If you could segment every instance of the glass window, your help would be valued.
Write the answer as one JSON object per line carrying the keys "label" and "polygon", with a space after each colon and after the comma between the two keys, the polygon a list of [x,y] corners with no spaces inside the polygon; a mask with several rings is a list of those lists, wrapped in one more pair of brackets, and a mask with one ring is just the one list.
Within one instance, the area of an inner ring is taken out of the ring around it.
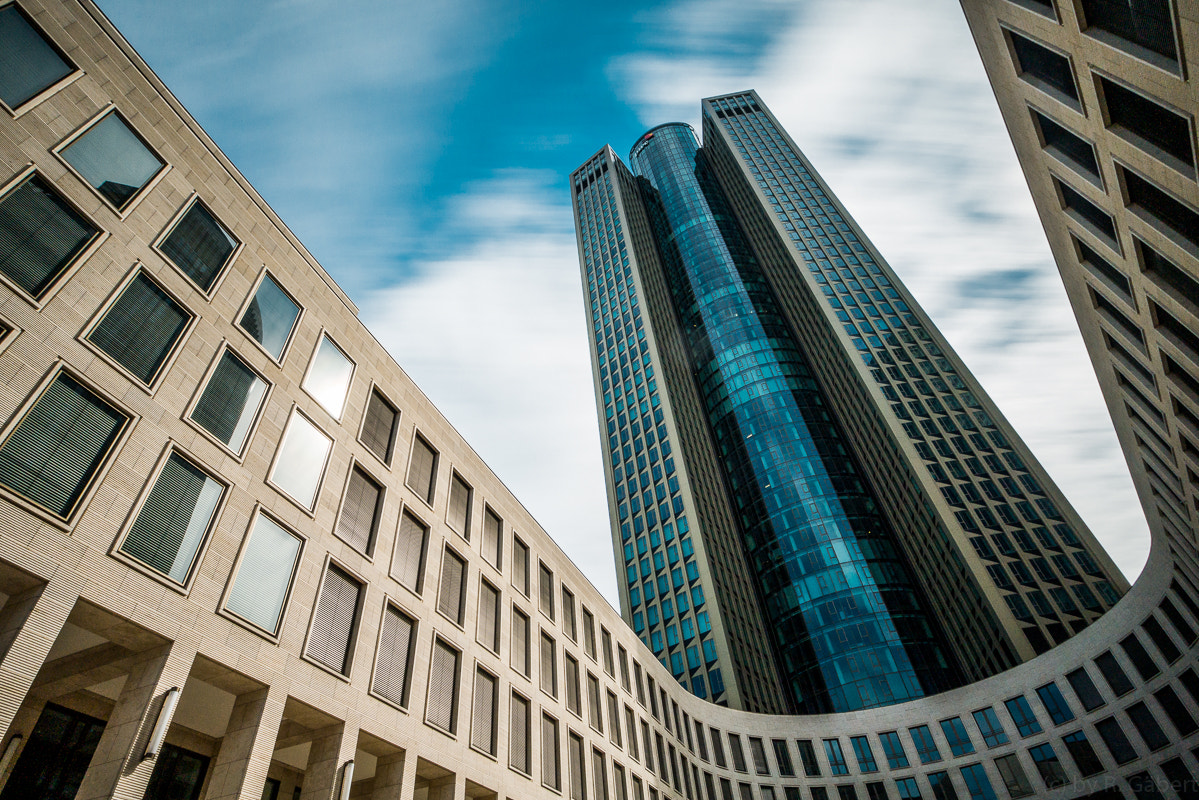
{"label": "glass window", "polygon": [[1025,697],[1022,695],[1004,702],[1021,736],[1027,736],[1039,732],[1041,727]]}
{"label": "glass window", "polygon": [[279,286],[270,275],[265,274],[239,323],[240,327],[266,350],[276,360],[280,359],[294,328],[301,309]]}
{"label": "glass window", "polygon": [[438,600],[438,611],[459,625],[463,623],[464,606],[466,585],[466,561],[447,548],[443,555],[441,578]]}
{"label": "glass window", "polygon": [[1102,696],[1090,676],[1083,667],[1070,672],[1066,677],[1085,710],[1090,711],[1104,704]]}
{"label": "glass window", "polygon": [[43,392],[0,448],[0,483],[17,494],[65,519],[71,514],[98,472],[128,422],[128,417],[97,396],[71,376],[61,372]]}
{"label": "glass window", "polygon": [[1095,727],[1111,753],[1117,764],[1124,764],[1136,758],[1137,753],[1117,720],[1113,717],[1109,717],[1096,723]]}
{"label": "glass window", "polygon": [[314,507],[319,486],[332,445],[332,440],[298,411],[294,411],[283,438],[270,478],[275,485],[309,510]]}
{"label": "glass window", "polygon": [[941,756],[928,726],[922,725],[917,727],[910,728],[909,731],[921,762],[923,764],[933,763],[941,760]]}
{"label": "glass window", "polygon": [[418,432],[414,439],[407,479],[407,484],[417,496],[426,502],[432,504],[434,496],[436,474],[438,462],[438,454]]}
{"label": "glass window", "polygon": [[961,772],[967,787],[970,800],[996,800],[996,795],[981,763],[962,767]]}
{"label": "glass window", "polygon": [[480,668],[476,668],[472,701],[471,746],[494,756],[497,748],[498,687],[498,678]]}
{"label": "glass window", "polygon": [[848,768],[840,743],[838,739],[823,739],[826,756],[829,762],[831,775],[844,775],[848,774]]}
{"label": "glass window", "polygon": [[921,800],[922,796],[919,790],[916,780],[909,777],[896,780],[896,785],[900,800]]}
{"label": "glass window", "polygon": [[998,757],[995,762],[997,768],[1011,797],[1016,798],[1024,797],[1032,794],[1033,790],[1025,772],[1017,757],[1014,753]]}
{"label": "glass window", "polygon": [[455,470],[451,476],[449,503],[447,511],[447,522],[451,528],[460,534],[469,541],[470,537],[471,505],[473,490]]}
{"label": "glass window", "polygon": [[1001,725],[993,708],[988,707],[981,710],[973,712],[973,716],[984,739],[985,744],[989,747],[994,747],[1007,742],[1008,738]]}
{"label": "glass window", "polygon": [[1067,784],[1068,779],[1059,759],[1050,744],[1043,744],[1028,750],[1033,758],[1039,773],[1048,788],[1053,788]]}
{"label": "glass window", "polygon": [[194,421],[235,452],[241,453],[267,391],[268,384],[254,373],[245,362],[230,350],[226,349],[190,416]]}
{"label": "glass window", "polygon": [[17,108],[71,74],[75,70],[52,43],[44,36],[14,3],[0,9],[0,99],[11,109]]}
{"label": "glass window", "polygon": [[1079,97],[1070,61],[1067,57],[1013,31],[1008,31],[1020,75],[1044,90],[1072,101],[1071,105],[1077,105]]}
{"label": "glass window", "polygon": [[383,462],[390,465],[399,421],[399,411],[376,390],[372,391],[364,417],[361,438],[362,443]]}
{"label": "glass window", "polygon": [[332,341],[327,335],[323,335],[312,364],[303,384],[303,388],[315,399],[336,419],[340,418],[355,365]]}
{"label": "glass window", "polygon": [[1084,732],[1080,731],[1064,736],[1062,740],[1080,772],[1085,777],[1095,774],[1103,770],[1103,766],[1092,746],[1086,737]]}
{"label": "glass window", "polygon": [[974,747],[964,725],[958,716],[947,720],[941,721],[940,725],[954,756],[959,756],[974,752]]}
{"label": "glass window", "polygon": [[1060,724],[1074,719],[1074,715],[1065,699],[1054,682],[1037,689],[1037,693],[1055,725]]}
{"label": "glass window", "polygon": [[203,204],[198,201],[192,204],[160,245],[162,252],[186,275],[206,293],[210,292],[218,277],[238,245],[237,241]]}
{"label": "glass window", "polygon": [[363,554],[372,555],[377,525],[382,508],[383,494],[383,487],[358,467],[352,468],[338,522],[337,535]]}
{"label": "glass window", "polygon": [[892,731],[879,734],[880,739],[890,768],[895,769],[905,768],[909,766],[909,762],[897,732]]}
{"label": "glass window", "polygon": [[147,385],[152,383],[193,316],[176,302],[143,272],[139,271],[98,323],[87,336],[88,340]]}
{"label": "glass window", "polygon": [[405,708],[408,702],[409,676],[414,638],[415,621],[388,603],[385,608],[378,653],[372,683],[372,691]]}
{"label": "glass window", "polygon": [[257,517],[245,547],[225,608],[237,615],[273,634],[278,630],[284,605],[302,546],[301,540],[261,513]]}
{"label": "glass window", "polygon": [[177,453],[171,453],[159,474],[132,526],[119,547],[120,551],[181,584],[186,582],[197,554],[207,533],[225,487]]}
{"label": "glass window", "polygon": [[929,774],[928,778],[935,800],[957,800],[957,795],[947,772],[942,771]]}
{"label": "glass window", "polygon": [[1093,34],[1096,29],[1118,38],[1135,55],[1155,54],[1174,62],[1178,59],[1170,10],[1169,0],[1125,0],[1121,2],[1111,2],[1107,0],[1082,0],[1086,31]]}
{"label": "glass window", "polygon": [[109,113],[61,151],[62,157],[95,189],[119,210],[123,210],[164,166],[162,161],[129,126],[119,114],[114,111]]}
{"label": "glass window", "polygon": [[448,645],[439,638],[435,638],[431,661],[428,694],[426,708],[426,721],[435,726],[451,733],[456,733],[458,694],[458,676],[461,653]]}
{"label": "glass window", "polygon": [[37,175],[32,175],[0,200],[0,273],[30,295],[40,299],[52,284],[99,235],[99,230],[63,200],[47,181]]}
{"label": "glass window", "polygon": [[877,771],[877,765],[870,745],[866,736],[852,736],[851,741],[859,766],[861,772],[867,773]]}
{"label": "glass window", "polygon": [[305,651],[307,656],[342,674],[349,673],[350,646],[359,607],[362,585],[343,570],[331,563],[326,571],[313,616],[312,625]]}

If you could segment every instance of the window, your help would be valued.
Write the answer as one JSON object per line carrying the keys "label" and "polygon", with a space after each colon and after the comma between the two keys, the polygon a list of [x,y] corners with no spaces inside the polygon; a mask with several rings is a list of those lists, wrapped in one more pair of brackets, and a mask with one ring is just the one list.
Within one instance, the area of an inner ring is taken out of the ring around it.
{"label": "window", "polygon": [[1192,249],[1199,247],[1199,214],[1189,207],[1155,185],[1129,170],[1119,167],[1118,171],[1124,182],[1128,199],[1128,207],[1170,236]]}
{"label": "window", "polygon": [[[0,274],[34,298],[41,299],[49,288],[100,235],[100,230],[70,206],[42,176],[33,174],[0,199]],[[11,4],[0,12],[15,8]],[[0,75],[8,74],[6,65]],[[5,57],[0,47],[0,60]]]}
{"label": "window", "polygon": [[604,670],[611,677],[615,677],[615,666],[613,654],[611,635],[609,631],[601,626],[601,649],[603,658]]}
{"label": "window", "polygon": [[133,199],[165,167],[164,163],[115,111],[111,111],[60,150],[60,155],[85,181],[119,211],[127,208]]}
{"label": "window", "polygon": [[315,505],[319,487],[332,446],[332,440],[296,409],[289,422],[273,466],[270,479],[273,484],[310,511]]}
{"label": "window", "polygon": [[340,419],[355,365],[335,343],[325,334],[322,338],[302,386],[334,419]]}
{"label": "window", "polygon": [[540,685],[542,690],[553,697],[557,698],[556,663],[555,641],[543,631],[541,635],[540,658]]}
{"label": "window", "polygon": [[896,786],[900,800],[921,800],[922,796],[920,792],[915,778],[909,778],[896,779]]}
{"label": "window", "polygon": [[527,677],[531,674],[530,631],[530,618],[523,612],[514,606],[512,610],[512,627],[511,662],[514,669],[521,674]]}
{"label": "window", "polygon": [[459,668],[460,653],[439,638],[435,638],[431,660],[428,694],[426,708],[426,721],[432,725],[450,733],[456,733]]}
{"label": "window", "polygon": [[878,768],[870,745],[867,736],[859,736],[851,737],[851,742],[861,772],[865,773],[876,772]]}
{"label": "window", "polygon": [[[772,742],[776,761],[778,765],[780,775],[784,777],[793,777],[795,773],[788,746],[786,740],[778,739],[773,739]],[[702,725],[697,720],[696,725],[697,732],[700,736],[701,750],[701,756],[707,759],[706,750],[703,746]]]}
{"label": "window", "polygon": [[[734,769],[740,772],[747,772],[747,766],[740,738],[737,734],[728,733],[730,748]],[[826,743],[826,751],[828,746]]]}
{"label": "window", "polygon": [[561,599],[563,615],[562,622],[562,628],[566,635],[573,641],[577,641],[577,633],[575,599],[574,594],[564,585],[561,586]]}
{"label": "window", "polygon": [[1091,678],[1084,668],[1080,668],[1073,671],[1066,676],[1070,684],[1086,711],[1090,711],[1104,704],[1102,696]]}
{"label": "window", "polygon": [[633,710],[628,705],[624,706],[625,729],[627,738],[629,755],[634,759],[640,759],[638,744],[636,723]]}
{"label": "window", "polygon": [[1133,690],[1133,685],[1116,658],[1110,650],[1105,651],[1095,658],[1095,662],[1104,678],[1115,696],[1119,697]]}
{"label": "window", "polygon": [[497,750],[497,734],[496,730],[498,693],[498,679],[493,675],[480,668],[476,668],[472,707],[471,734],[471,747],[494,756]]}
{"label": "window", "polygon": [[584,643],[584,648],[588,657],[595,661],[597,655],[596,646],[594,615],[584,606],[582,612]]}
{"label": "window", "polygon": [[897,732],[892,731],[878,734],[880,739],[890,768],[895,769],[905,768],[909,766],[909,762],[905,752],[900,738]]}
{"label": "window", "polygon": [[1176,70],[1178,60],[1169,0],[1124,0],[1118,3],[1107,0],[1082,0],[1082,8],[1085,21],[1079,21],[1085,31],[1108,43],[1161,66],[1172,64]]}
{"label": "window", "polygon": [[290,340],[301,309],[279,286],[269,273],[265,273],[257,289],[242,315],[239,325],[249,336],[259,343],[272,358],[279,362]]}
{"label": "window", "polygon": [[161,469],[135,520],[119,547],[119,551],[181,584],[186,583],[199,550],[210,527],[225,487],[176,452],[172,452]]}
{"label": "window", "polygon": [[400,583],[418,594],[423,591],[423,577],[429,528],[405,509],[401,516],[396,538],[392,562],[391,575]]}
{"label": "window", "polygon": [[513,536],[513,560],[511,581],[513,586],[528,598],[530,592],[529,579],[529,549],[519,538]]}
{"label": "window", "polygon": [[1125,709],[1127,714],[1150,751],[1156,751],[1168,745],[1170,741],[1152,713],[1144,702],[1137,702]]}
{"label": "window", "polygon": [[1103,766],[1093,748],[1087,739],[1085,733],[1081,730],[1074,733],[1064,736],[1062,740],[1080,772],[1084,778],[1102,771]]}
{"label": "window", "polygon": [[530,748],[531,730],[531,705],[529,700],[514,692],[511,696],[509,723],[509,767],[527,775],[531,774],[531,752]]}
{"label": "window", "polygon": [[[206,294],[210,294],[222,271],[229,262],[238,246],[238,242],[201,202],[197,201],[189,206],[183,215],[159,245],[159,250]],[[291,302],[284,296],[284,301]]]}
{"label": "window", "polygon": [[960,718],[955,717],[947,720],[941,721],[940,725],[943,732],[954,756],[960,756],[974,752],[974,747]]}
{"label": "window", "polygon": [[493,652],[498,653],[500,649],[500,591],[486,580],[480,578],[479,604],[477,618],[477,640],[486,647]]}
{"label": "window", "polygon": [[848,767],[840,744],[839,739],[824,739],[823,742],[825,751],[830,767],[830,771],[832,775],[844,775],[848,774]]}
{"label": "window", "polygon": [[748,737],[751,755],[754,765],[756,773],[762,775],[769,775],[770,772],[763,740],[757,737]]}
{"label": "window", "polygon": [[415,621],[390,604],[386,604],[381,629],[372,686],[374,692],[401,707],[408,707],[409,678],[413,654]]}
{"label": "window", "polygon": [[1156,157],[1176,166],[1183,165],[1189,174],[1193,174],[1195,165],[1191,127],[1188,118],[1168,109],[1138,93],[1098,74],[1096,78],[1102,93],[1105,122],[1108,127]]}
{"label": "window", "polygon": [[1069,783],[1064,769],[1050,744],[1042,744],[1029,750],[1040,775],[1047,787],[1051,789]]}
{"label": "window", "polygon": [[1022,695],[1004,702],[1008,711],[1017,727],[1019,734],[1023,737],[1040,732],[1041,727],[1025,697]]}
{"label": "window", "polygon": [[420,499],[431,505],[433,502],[438,458],[438,454],[418,432],[414,438],[407,479],[407,484]]}
{"label": "window", "polygon": [[995,763],[1007,790],[1012,798],[1018,798],[1033,794],[1033,789],[1021,764],[1016,754],[1009,754],[997,758]]}
{"label": "window", "polygon": [[379,393],[377,389],[373,389],[364,416],[360,438],[363,444],[385,464],[390,465],[393,453],[400,412]]}
{"label": "window", "polygon": [[581,716],[581,690],[580,671],[578,661],[568,653],[564,653],[564,678],[566,695],[565,700],[568,711]]}
{"label": "window", "polygon": [[305,654],[309,657],[344,675],[349,673],[350,649],[359,607],[362,585],[337,565],[331,563],[327,568],[317,601]]}
{"label": "window", "polygon": [[1117,720],[1113,717],[1107,717],[1094,725],[1107,746],[1117,764],[1121,765],[1133,760],[1137,757],[1137,753]]}
{"label": "window", "polygon": [[469,484],[464,481],[456,471],[452,473],[450,486],[449,505],[447,512],[447,522],[451,528],[460,534],[469,542],[470,534],[471,510],[473,491]]}
{"label": "window", "polygon": [[1111,215],[1089,200],[1073,188],[1055,178],[1054,182],[1058,187],[1061,193],[1063,207],[1073,218],[1099,235],[1114,249],[1119,250],[1116,229]]}
{"label": "window", "polygon": [[[796,740],[797,748],[799,752],[804,771],[805,776],[810,777],[819,777],[821,772],[811,740]],[[723,767],[723,756],[717,760],[718,765]],[[714,731],[714,747],[719,740],[715,734],[718,732]]]}
{"label": "window", "polygon": [[961,768],[961,774],[966,784],[970,800],[996,800],[996,795],[981,763],[967,766]]}
{"label": "window", "polygon": [[572,732],[568,736],[569,790],[569,797],[573,800],[587,800],[584,752],[584,744],[582,738]]}
{"label": "window", "polygon": [[622,746],[622,741],[619,713],[619,707],[616,695],[612,691],[607,691],[606,697],[608,728],[608,734],[611,741],[618,747]]}
{"label": "window", "polygon": [[0,99],[11,109],[15,109],[52,87],[73,73],[75,69],[58,49],[14,3],[0,8]]}
{"label": "window", "polygon": [[263,514],[258,513],[246,544],[225,607],[229,611],[272,634],[278,632],[283,610],[302,548],[302,540]]}
{"label": "window", "polygon": [[1101,181],[1101,175],[1093,144],[1041,113],[1033,110],[1033,117],[1039,131],[1043,149],[1059,160],[1076,169],[1080,170],[1097,183]]}
{"label": "window", "polygon": [[108,309],[86,338],[144,384],[152,384],[191,321],[193,316],[170,296],[143,271],[139,270]]}
{"label": "window", "polygon": [[546,786],[555,790],[561,790],[561,757],[558,721],[551,717],[543,714],[541,728],[541,771],[542,783]]}
{"label": "window", "polygon": [[356,465],[351,471],[337,527],[337,535],[363,554],[372,555],[375,537],[383,503],[383,487]]}
{"label": "window", "polygon": [[1064,55],[1013,31],[1007,30],[1016,62],[1017,70],[1021,77],[1043,91],[1075,108],[1080,106],[1078,93],[1070,60]]}
{"label": "window", "polygon": [[1074,719],[1074,715],[1065,699],[1054,682],[1037,689],[1037,693],[1052,721],[1057,725]]}
{"label": "window", "polygon": [[1149,654],[1137,636],[1133,633],[1121,640],[1120,645],[1142,679],[1147,681],[1159,674],[1160,670],[1156,663]]}
{"label": "window", "polygon": [[588,720],[591,727],[601,732],[603,731],[603,722],[601,706],[601,692],[598,679],[595,675],[588,673],[587,678],[588,696],[587,694],[588,706]]}
{"label": "window", "polygon": [[941,760],[941,756],[928,726],[924,725],[908,729],[922,764],[934,763]]}
{"label": "window", "polygon": [[604,756],[602,752],[593,748],[592,751],[592,787],[594,800],[608,800],[608,791]]}
{"label": "window", "polygon": [[443,553],[441,577],[438,599],[438,611],[458,625],[462,625],[463,621],[466,585],[465,581],[466,561],[448,548]]}
{"label": "window", "polygon": [[539,599],[541,612],[551,619],[554,619],[553,573],[544,563],[540,563],[539,580]]}
{"label": "window", "polygon": [[993,708],[989,707],[973,712],[974,719],[983,737],[987,747],[994,747],[1006,743],[1008,738],[1001,725]]}
{"label": "window", "polygon": [[241,453],[267,393],[268,384],[261,378],[239,357],[227,348],[222,354],[189,418],[237,454]]}
{"label": "window", "polygon": [[0,448],[0,483],[22,497],[64,519],[70,516],[95,478],[129,421],[127,416],[96,395],[68,374],[60,372],[41,394]]}
{"label": "window", "polygon": [[503,521],[491,508],[485,505],[484,509],[483,536],[483,555],[486,560],[498,569],[502,566]]}

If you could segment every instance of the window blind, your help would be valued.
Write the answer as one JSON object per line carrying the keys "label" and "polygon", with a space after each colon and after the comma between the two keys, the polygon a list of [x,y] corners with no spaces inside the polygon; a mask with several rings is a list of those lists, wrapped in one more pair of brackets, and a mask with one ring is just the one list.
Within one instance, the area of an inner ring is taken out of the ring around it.
{"label": "window blind", "polygon": [[390,464],[394,446],[394,440],[399,414],[397,410],[376,391],[372,391],[365,415],[361,437],[364,445],[386,464]]}
{"label": "window blind", "polygon": [[528,775],[531,771],[529,743],[530,733],[530,701],[514,693],[511,697],[509,725],[509,749],[510,767]]}
{"label": "window blind", "polygon": [[209,292],[223,268],[237,246],[237,242],[229,233],[201,203],[195,201],[161,244],[161,248],[165,255],[205,292]]}
{"label": "window blind", "polygon": [[408,680],[414,621],[393,606],[388,605],[385,609],[372,687],[375,692],[402,707],[407,707],[409,682]]}
{"label": "window blind", "polygon": [[553,573],[543,564],[541,564],[539,575],[539,594],[540,608],[543,613],[551,619],[554,618]]}
{"label": "window blind", "polygon": [[172,453],[169,457],[120,547],[121,551],[180,583],[186,582],[193,563],[224,490],[223,486],[176,453]]}
{"label": "window blind", "polygon": [[97,472],[128,421],[128,417],[102,400],[69,375],[61,372],[46,389],[0,448],[0,483],[29,500],[64,518],[69,516]]}
{"label": "window blind", "polygon": [[634,759],[639,759],[639,754],[636,725],[634,714],[630,707],[624,706],[625,730],[628,743],[628,749],[630,756]]}
{"label": "window blind", "polygon": [[48,42],[14,3],[0,9],[0,99],[12,110],[33,98],[70,74],[74,71],[53,45]]}
{"label": "window blind", "polygon": [[500,648],[499,633],[499,611],[500,595],[498,590],[487,582],[480,580],[479,605],[477,627],[477,638],[487,648],[498,653]]}
{"label": "window blind", "polygon": [[484,518],[483,539],[483,555],[489,562],[498,568],[502,567],[502,519],[489,508],[485,508]]}
{"label": "window blind", "polygon": [[469,541],[470,535],[469,525],[472,489],[463,480],[455,471],[452,476],[450,490],[448,517],[448,525]]}
{"label": "window blind", "polygon": [[251,425],[267,389],[267,384],[260,378],[238,357],[226,349],[191,414],[191,418],[218,439],[236,452],[240,452],[246,440]]}
{"label": "window blind", "polygon": [[308,656],[343,674],[347,673],[350,657],[349,648],[356,618],[361,590],[361,585],[336,565],[329,564],[314,614],[306,652]]}
{"label": "window blind", "polygon": [[567,709],[576,714],[581,714],[581,691],[579,666],[577,660],[568,654],[564,654],[564,677]]}
{"label": "window blind", "polygon": [[513,545],[512,584],[523,594],[528,596],[530,591],[529,580],[529,551],[527,546],[518,539],[514,538]]}
{"label": "window blind", "polygon": [[423,571],[425,555],[427,547],[428,527],[406,511],[402,515],[397,533],[392,566],[392,572],[398,582],[419,594],[423,590]]}
{"label": "window blind", "polygon": [[0,200],[0,272],[35,298],[40,298],[50,286],[99,233],[98,229],[70,207],[43,178],[33,175]]}
{"label": "window blind", "polygon": [[496,736],[495,732],[497,691],[497,678],[480,669],[476,669],[472,711],[471,746],[493,755],[496,753]]}
{"label": "window blind", "polygon": [[407,482],[417,496],[429,503],[433,502],[437,455],[430,445],[418,434],[415,438]]}
{"label": "window blind", "polygon": [[191,319],[191,314],[171,298],[143,272],[139,272],[121,294],[87,338],[144,383],[151,384]]}
{"label": "window blind", "polygon": [[584,641],[584,647],[587,655],[594,660],[596,657],[596,649],[594,619],[593,614],[584,607],[582,613]]}
{"label": "window blind", "polygon": [[572,592],[563,585],[562,588],[562,600],[561,598],[563,613],[562,626],[564,631],[572,641],[577,641],[577,631],[575,611],[575,598]]}
{"label": "window blind", "polygon": [[513,607],[512,622],[512,652],[511,659],[513,668],[527,677],[530,673],[530,652],[529,648],[530,624],[529,617],[517,609]]}
{"label": "window blind", "polygon": [[301,547],[301,540],[264,515],[259,514],[252,530],[226,605],[228,610],[272,633],[277,631],[284,603]]}
{"label": "window blind", "polygon": [[381,486],[369,477],[360,469],[356,467],[352,470],[338,525],[338,535],[361,553],[370,555],[373,549],[375,532],[380,510],[383,490]]}
{"label": "window blind", "polygon": [[568,762],[570,785],[570,800],[586,800],[584,749],[583,740],[578,736],[572,733],[568,735]]}
{"label": "window blind", "polygon": [[561,790],[561,763],[558,722],[549,716],[543,715],[541,729],[541,772],[543,784],[556,790]]}
{"label": "window blind", "polygon": [[540,660],[540,688],[552,696],[557,697],[555,657],[555,645],[553,639],[543,633],[541,637]]}
{"label": "window blind", "polygon": [[438,602],[438,611],[458,623],[462,624],[463,612],[465,563],[459,556],[448,550],[444,550],[441,579]]}
{"label": "window blind", "polygon": [[606,696],[607,700],[608,722],[608,730],[610,739],[619,747],[622,746],[619,711],[619,707],[616,695],[609,691]]}
{"label": "window blind", "polygon": [[601,643],[603,660],[605,672],[611,677],[615,677],[615,667],[613,653],[611,636],[609,631],[601,627]]}
{"label": "window blind", "polygon": [[588,674],[587,682],[588,688],[588,716],[590,725],[596,729],[602,732],[603,728],[603,722],[601,709],[600,688],[598,680],[594,675]]}
{"label": "window blind", "polygon": [[431,663],[426,718],[429,723],[452,733],[456,731],[456,711],[459,653],[438,639],[434,644]]}
{"label": "window blind", "polygon": [[608,791],[604,756],[602,752],[594,749],[592,751],[592,784],[594,800],[608,800]]}

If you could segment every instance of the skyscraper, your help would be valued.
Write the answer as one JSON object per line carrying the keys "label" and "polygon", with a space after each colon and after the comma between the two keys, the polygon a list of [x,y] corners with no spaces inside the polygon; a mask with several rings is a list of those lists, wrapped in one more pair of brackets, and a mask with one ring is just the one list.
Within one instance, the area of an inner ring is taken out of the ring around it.
{"label": "skyscraper", "polygon": [[999,672],[1079,632],[1116,601],[1127,584],[1051,480],[755,93],[747,92],[703,101],[703,148],[689,126],[676,122],[649,130],[633,146],[629,168],[607,147],[575,171],[572,182],[580,256],[592,333],[593,367],[625,617],[677,679],[702,698],[754,710],[841,711],[900,702]]}

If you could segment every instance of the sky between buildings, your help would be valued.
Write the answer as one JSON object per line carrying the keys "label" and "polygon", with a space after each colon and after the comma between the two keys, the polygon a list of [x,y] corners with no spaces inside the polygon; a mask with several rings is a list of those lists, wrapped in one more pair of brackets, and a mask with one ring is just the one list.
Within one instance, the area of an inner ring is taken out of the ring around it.
{"label": "sky between buildings", "polygon": [[607,142],[623,155],[646,127],[677,119],[697,125],[701,97],[755,88],[1008,416],[1130,579],[1140,571],[1149,550],[1145,522],[1040,226],[960,9],[945,0],[687,0],[651,3],[622,0],[345,0],[336,4],[311,0],[98,0],[98,4],[360,308],[363,322],[612,603],[617,598],[568,183],[568,173]]}

